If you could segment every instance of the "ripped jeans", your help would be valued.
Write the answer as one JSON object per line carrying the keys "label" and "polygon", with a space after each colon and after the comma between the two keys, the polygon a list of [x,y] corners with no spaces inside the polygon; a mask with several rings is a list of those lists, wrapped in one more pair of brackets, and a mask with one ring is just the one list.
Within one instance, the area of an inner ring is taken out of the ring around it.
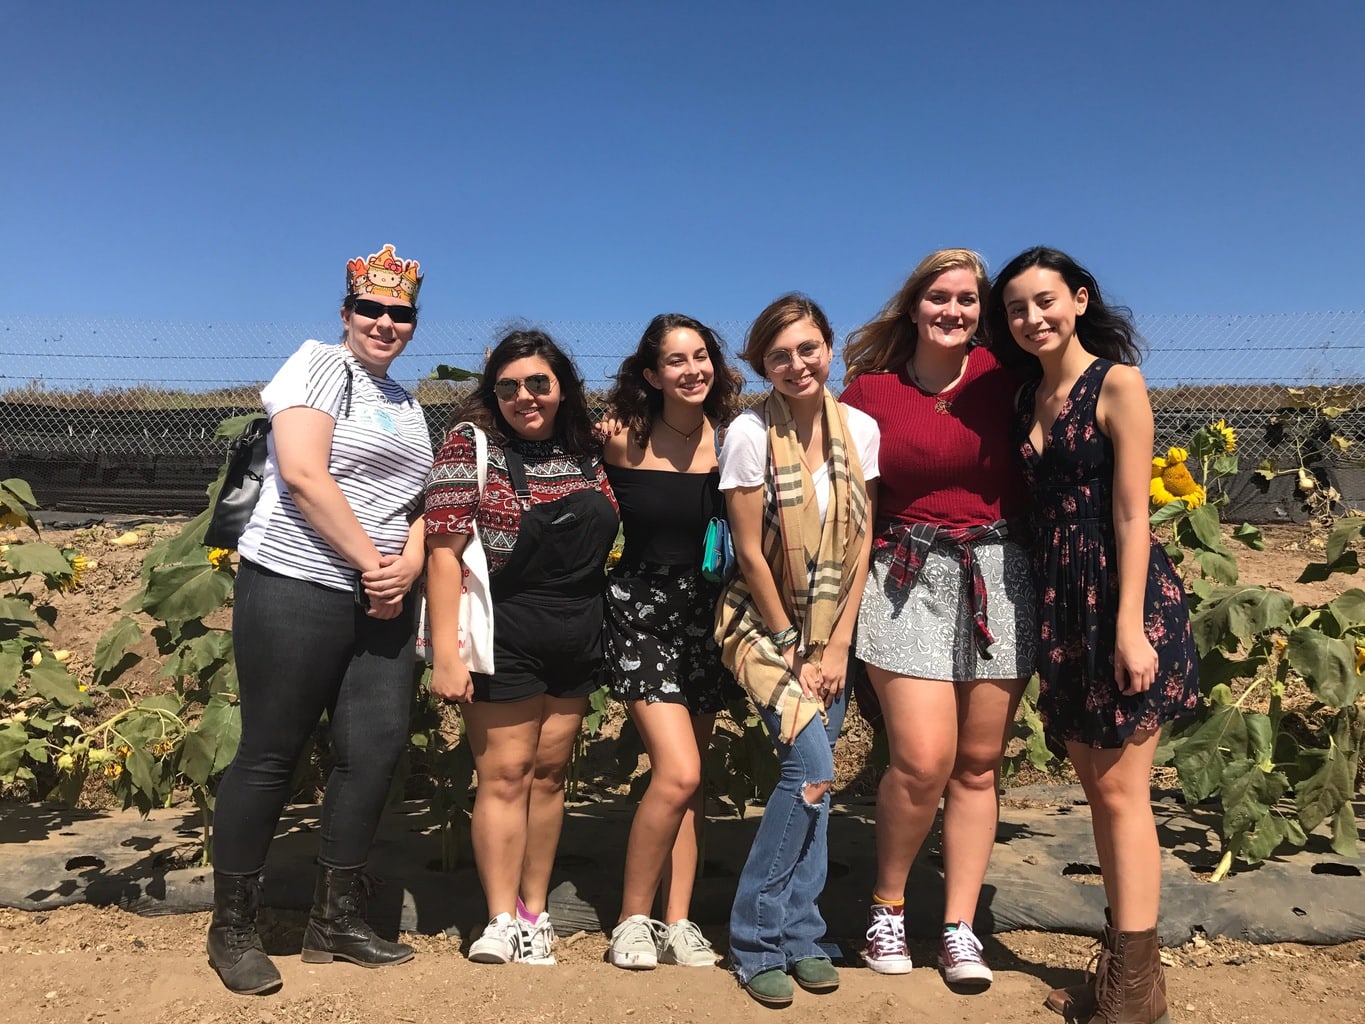
{"label": "ripped jeans", "polygon": [[[738,884],[729,927],[730,955],[734,972],[742,984],[760,973],[773,968],[787,970],[798,960],[828,955],[816,945],[826,931],[817,903],[825,884],[828,866],[827,832],[830,802],[829,791],[834,776],[833,749],[846,712],[845,693],[828,708],[829,725],[823,727],[818,717],[799,733],[791,745],[774,741],[780,764],[781,778],[768,800]],[[769,707],[756,708],[771,738],[779,734],[780,716]],[[824,783],[824,793],[816,804],[807,803],[804,792],[807,783]]]}

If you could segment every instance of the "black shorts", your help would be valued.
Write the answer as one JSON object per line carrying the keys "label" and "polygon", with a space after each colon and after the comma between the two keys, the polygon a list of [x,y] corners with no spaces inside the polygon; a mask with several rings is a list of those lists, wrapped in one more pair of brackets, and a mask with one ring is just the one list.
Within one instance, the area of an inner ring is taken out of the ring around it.
{"label": "black shorts", "polygon": [[494,674],[471,673],[476,702],[514,702],[545,695],[564,699],[585,697],[602,684],[602,601],[600,596],[563,598],[540,595],[494,602]]}

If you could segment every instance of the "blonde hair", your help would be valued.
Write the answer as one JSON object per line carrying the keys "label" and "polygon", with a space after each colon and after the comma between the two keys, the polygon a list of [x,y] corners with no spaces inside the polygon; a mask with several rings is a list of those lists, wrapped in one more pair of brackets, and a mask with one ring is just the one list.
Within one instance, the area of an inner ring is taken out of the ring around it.
{"label": "blonde hair", "polygon": [[982,309],[988,300],[990,287],[983,258],[973,250],[955,248],[935,251],[921,260],[901,287],[875,318],[849,335],[844,348],[845,384],[865,373],[885,372],[908,360],[913,355],[917,338],[917,327],[912,318],[916,306],[932,282],[946,270],[969,269],[975,274]]}

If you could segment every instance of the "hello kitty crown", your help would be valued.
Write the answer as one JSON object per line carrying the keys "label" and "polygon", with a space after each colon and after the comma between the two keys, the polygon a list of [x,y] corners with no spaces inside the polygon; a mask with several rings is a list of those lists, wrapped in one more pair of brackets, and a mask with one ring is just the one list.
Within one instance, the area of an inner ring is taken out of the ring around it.
{"label": "hello kitty crown", "polygon": [[398,298],[414,305],[423,280],[418,261],[397,258],[393,244],[385,244],[380,251],[365,258],[357,257],[348,261],[346,271],[347,294],[361,296],[378,294]]}

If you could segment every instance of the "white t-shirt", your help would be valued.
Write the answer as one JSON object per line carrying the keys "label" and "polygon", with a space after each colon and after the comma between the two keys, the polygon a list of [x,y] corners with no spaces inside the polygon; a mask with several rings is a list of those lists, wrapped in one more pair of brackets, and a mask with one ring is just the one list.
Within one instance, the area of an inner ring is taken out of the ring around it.
{"label": "white t-shirt", "polygon": [[[720,490],[724,492],[741,487],[755,487],[765,483],[768,465],[767,427],[760,408],[745,410],[728,426],[719,460],[720,470]],[[865,481],[879,477],[878,461],[879,431],[878,423],[863,411],[842,405],[847,419],[851,442],[859,457]],[[811,474],[821,522],[825,519],[829,496],[829,471],[827,462],[822,462]]]}
{"label": "white t-shirt", "polygon": [[[410,517],[416,512],[434,455],[422,409],[408,391],[390,378],[373,376],[342,346],[309,340],[287,361],[261,393],[264,410],[271,419],[282,410],[299,406],[323,410],[336,421],[327,469],[381,555],[400,553],[407,540]],[[241,554],[255,563],[287,577],[309,581],[331,589],[351,590],[358,572],[312,529],[293,501],[278,471],[274,432],[268,436],[268,456],[260,498],[238,545]],[[349,406],[346,399],[348,368],[351,381]]]}

